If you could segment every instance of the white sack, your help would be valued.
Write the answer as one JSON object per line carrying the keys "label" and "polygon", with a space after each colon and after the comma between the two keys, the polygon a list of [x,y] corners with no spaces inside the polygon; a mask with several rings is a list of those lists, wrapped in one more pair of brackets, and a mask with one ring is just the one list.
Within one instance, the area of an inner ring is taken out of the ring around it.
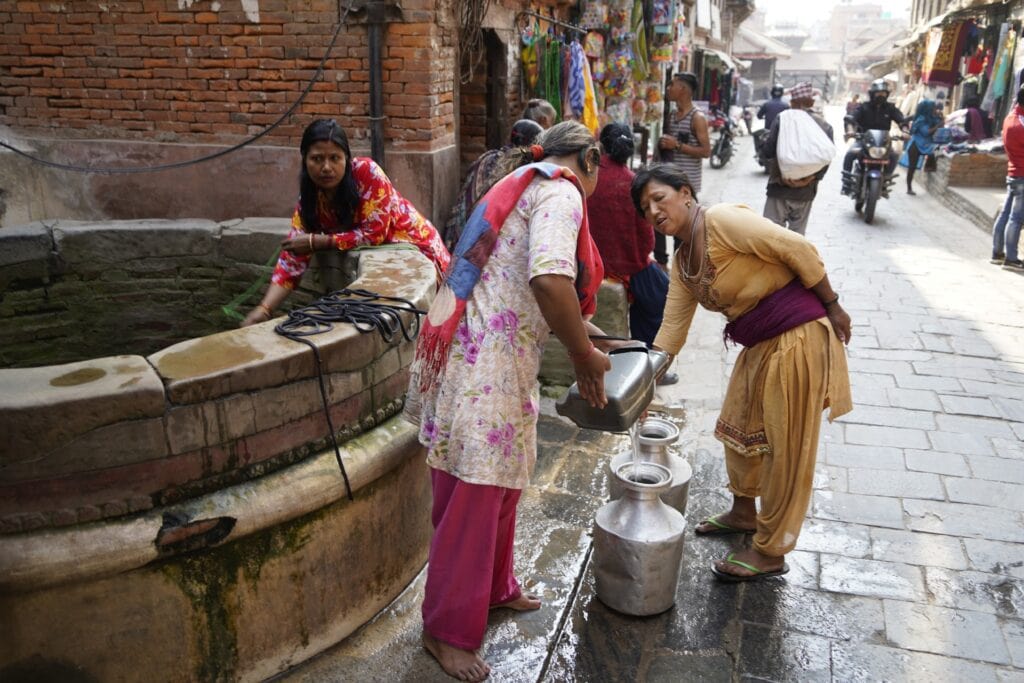
{"label": "white sack", "polygon": [[781,174],[785,179],[794,180],[813,175],[829,164],[835,156],[835,146],[826,133],[807,111],[789,109],[778,114],[779,128],[776,156]]}

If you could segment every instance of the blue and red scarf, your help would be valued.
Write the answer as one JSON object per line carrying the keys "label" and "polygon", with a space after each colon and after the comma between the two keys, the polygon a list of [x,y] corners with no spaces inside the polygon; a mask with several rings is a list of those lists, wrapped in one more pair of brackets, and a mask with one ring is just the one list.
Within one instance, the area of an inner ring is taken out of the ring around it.
{"label": "blue and red scarf", "polygon": [[[453,258],[440,289],[429,310],[420,333],[414,361],[415,370],[419,375],[420,393],[429,390],[443,373],[453,338],[466,309],[467,302],[494,248],[499,233],[523,193],[538,173],[547,179],[565,178],[573,182],[583,197],[584,192],[577,178],[569,169],[545,162],[537,162],[518,168],[494,185],[476,205],[453,251]],[[596,297],[603,275],[602,261],[590,234],[584,197],[581,222],[577,242],[577,272],[575,287],[583,315],[591,315],[596,309]]]}

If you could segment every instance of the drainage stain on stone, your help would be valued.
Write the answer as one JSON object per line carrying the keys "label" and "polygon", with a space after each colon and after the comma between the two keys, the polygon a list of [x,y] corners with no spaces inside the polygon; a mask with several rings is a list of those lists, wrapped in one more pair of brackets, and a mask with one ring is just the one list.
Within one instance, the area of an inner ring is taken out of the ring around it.
{"label": "drainage stain on stone", "polygon": [[50,385],[63,387],[80,385],[95,381],[103,377],[107,374],[105,370],[98,368],[84,368],[61,375],[50,380]]}
{"label": "drainage stain on stone", "polygon": [[201,376],[264,358],[264,354],[245,343],[241,343],[232,339],[213,336],[205,338],[192,345],[187,349],[164,354],[156,363],[158,371],[166,378],[176,379]]}

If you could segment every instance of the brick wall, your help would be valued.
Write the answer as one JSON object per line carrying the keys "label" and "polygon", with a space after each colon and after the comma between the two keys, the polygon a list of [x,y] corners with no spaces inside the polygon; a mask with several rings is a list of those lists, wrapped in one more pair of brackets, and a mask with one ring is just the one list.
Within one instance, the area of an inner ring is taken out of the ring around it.
{"label": "brick wall", "polygon": [[[271,124],[296,100],[324,55],[340,13],[337,0],[259,0],[256,11],[245,12],[239,0],[180,2],[176,0],[59,3],[0,0],[0,123],[31,133],[60,133],[79,138],[145,139],[166,142],[237,142]],[[454,36],[450,3],[427,0],[407,0],[390,12],[383,49],[386,141],[390,149],[424,151],[453,144]],[[367,32],[363,13],[351,13],[322,75],[293,117],[261,142],[293,146],[307,121],[316,116],[339,116],[356,144],[367,137],[369,97]]]}

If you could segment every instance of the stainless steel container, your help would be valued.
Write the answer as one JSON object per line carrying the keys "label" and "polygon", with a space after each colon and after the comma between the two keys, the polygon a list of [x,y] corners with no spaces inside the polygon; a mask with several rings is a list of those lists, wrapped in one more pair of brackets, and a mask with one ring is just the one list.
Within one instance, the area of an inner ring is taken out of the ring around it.
{"label": "stainless steel container", "polygon": [[659,495],[667,490],[672,474],[664,466],[651,463],[640,463],[635,474],[632,461],[621,466],[614,475],[623,481],[624,497],[608,503],[599,509],[595,517],[593,565],[596,595],[604,604],[622,613],[639,616],[658,614],[673,606],[681,568],[685,523],[683,515],[660,500]]}
{"label": "stainless steel container", "polygon": [[[684,515],[688,499],[688,489],[692,474],[692,468],[684,458],[670,451],[669,447],[677,441],[680,434],[679,428],[668,420],[658,417],[649,417],[638,426],[639,461],[650,462],[664,466],[670,470],[672,477],[671,483],[667,491],[661,494],[661,500]],[[610,500],[616,500],[622,496],[624,487],[619,478],[614,476],[614,472],[625,463],[632,462],[632,447],[629,450],[614,457],[610,463]]]}
{"label": "stainless steel container", "polygon": [[656,375],[668,360],[666,353],[641,347],[627,347],[610,352],[611,369],[605,376],[605,391],[608,401],[603,409],[592,408],[579,394],[578,385],[574,383],[567,392],[556,404],[558,414],[568,418],[582,428],[614,432],[626,432],[637,420],[653,399]]}

